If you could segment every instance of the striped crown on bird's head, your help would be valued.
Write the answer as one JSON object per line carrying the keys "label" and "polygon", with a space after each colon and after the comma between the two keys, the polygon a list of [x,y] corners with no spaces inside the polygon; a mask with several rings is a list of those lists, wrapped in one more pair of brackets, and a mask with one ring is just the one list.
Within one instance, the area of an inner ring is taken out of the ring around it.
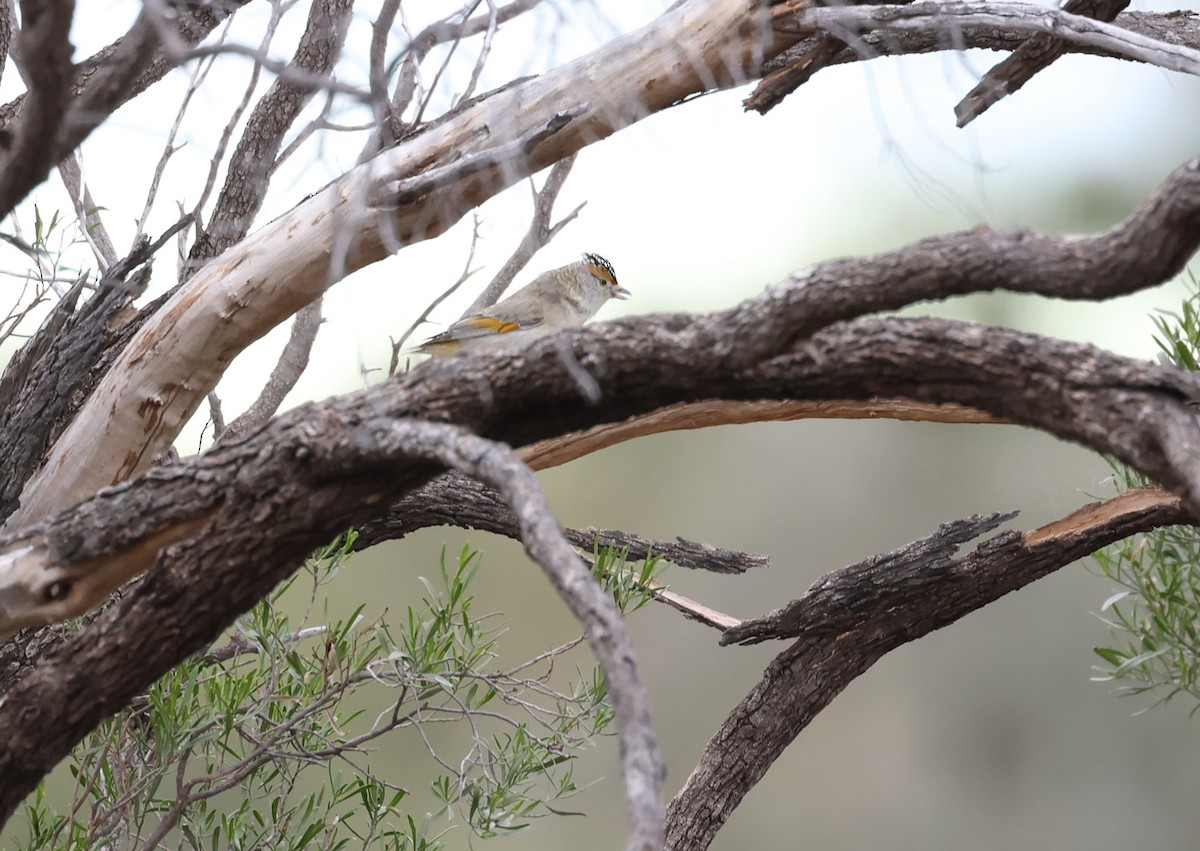
{"label": "striped crown on bird's head", "polygon": [[619,286],[613,267],[609,261],[596,253],[583,253],[583,259],[588,272],[606,283],[611,287],[615,288]]}

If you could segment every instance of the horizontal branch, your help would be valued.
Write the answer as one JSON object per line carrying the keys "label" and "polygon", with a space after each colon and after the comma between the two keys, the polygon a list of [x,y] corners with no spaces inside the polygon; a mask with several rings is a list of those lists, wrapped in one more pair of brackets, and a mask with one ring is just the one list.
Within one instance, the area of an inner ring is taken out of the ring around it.
{"label": "horizontal branch", "polygon": [[1148,37],[1115,25],[1050,7],[1021,3],[957,3],[923,2],[907,5],[855,6],[816,6],[800,10],[796,16],[799,32],[820,30],[839,36],[873,31],[886,32],[935,29],[949,38],[948,45],[955,46],[956,31],[966,26],[1030,36],[1045,33],[1069,43],[1101,51],[1110,55],[1200,76],[1200,50]]}
{"label": "horizontal branch", "polygon": [[[1200,505],[1200,429],[1191,400],[1200,398],[1200,376],[1162,365],[1116,357],[1092,347],[945,319],[869,318],[834,325],[806,338],[794,334],[810,318],[799,280],[717,315],[640,317],[564,332],[509,356],[470,355],[427,362],[403,377],[352,395],[294,409],[253,434],[194,459],[157,468],[134,480],[103,492],[15,539],[0,542],[0,588],[24,588],[29,605],[19,613],[26,624],[75,614],[91,604],[98,583],[92,576],[124,576],[145,562],[146,550],[175,539],[140,585],[25,673],[0,706],[0,813],[7,813],[85,732],[182,659],[201,648],[319,546],[345,528],[369,522],[439,471],[435,465],[326,464],[329,449],[375,418],[415,418],[454,423],[484,437],[518,446],[647,413],[666,405],[713,399],[866,399],[889,396],[970,406],[1111,454],[1184,495],[1186,506]],[[599,405],[583,402],[574,375],[559,360],[564,345],[600,391]],[[43,706],[36,718],[19,707]]]}
{"label": "horizontal branch", "polygon": [[[355,542],[355,549],[364,549],[384,541],[402,538],[419,529],[441,525],[480,530],[515,538],[520,534],[516,517],[496,491],[464,476],[446,474],[438,477],[392,505],[386,515],[361,527]],[[654,554],[680,567],[730,574],[743,573],[750,569],[767,566],[769,560],[764,556],[714,547],[678,538],[675,542],[652,540],[621,531],[567,528],[563,533],[571,544],[589,552],[598,546],[625,550],[629,560],[643,560]]]}
{"label": "horizontal branch", "polygon": [[[926,26],[862,31],[851,38],[852,46],[822,33],[805,37],[773,59],[765,63],[763,79],[744,103],[747,109],[767,112],[822,68],[833,65],[871,60],[878,57],[921,54],[976,48],[1004,51],[1020,49],[1038,34],[1023,34],[992,26],[981,26],[954,19],[938,20],[930,18]],[[1112,22],[1122,30],[1159,42],[1200,48],[1200,16],[1193,12],[1179,11],[1166,13],[1129,12],[1118,15]],[[1062,52],[1090,54],[1124,59],[1093,45],[1062,41]],[[796,29],[794,16],[776,18],[779,26]]]}

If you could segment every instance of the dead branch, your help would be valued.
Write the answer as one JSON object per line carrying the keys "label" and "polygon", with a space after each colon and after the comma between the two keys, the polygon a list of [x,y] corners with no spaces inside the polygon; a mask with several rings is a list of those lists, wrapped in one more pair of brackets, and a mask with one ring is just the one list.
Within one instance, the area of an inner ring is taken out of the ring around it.
{"label": "dead branch", "polygon": [[875,419],[966,424],[1002,424],[1010,421],[970,408],[954,404],[927,404],[908,399],[877,399],[861,400],[770,401],[762,400],[738,401],[715,399],[672,405],[619,422],[602,424],[583,431],[545,440],[523,447],[519,451],[523,459],[537,470],[551,468],[615,445],[648,435],[725,425],[809,419]]}
{"label": "dead branch", "polygon": [[1137,61],[1171,70],[1200,75],[1200,50],[1147,37],[1120,27],[1062,10],[1021,3],[959,3],[948,5],[932,1],[901,6],[857,6],[813,7],[799,11],[796,17],[799,27],[823,30],[838,35],[877,31],[892,32],[907,29],[938,29],[951,35],[961,28],[974,26],[1025,35],[1048,34],[1061,40],[1104,52],[1110,55]]}
{"label": "dead branch", "polygon": [[128,256],[110,266],[100,279],[92,296],[79,304],[84,289],[82,279],[59,300],[38,332],[8,362],[0,379],[0,440],[8,449],[0,469],[0,516],[7,516],[16,509],[24,482],[40,467],[51,444],[62,433],[104,372],[103,365],[127,329],[133,299],[144,291],[150,276],[149,260],[157,249],[186,223],[180,222],[154,243],[144,239]]}
{"label": "dead branch", "polygon": [[[481,530],[514,538],[520,536],[517,518],[497,492],[467,477],[447,474],[436,478],[394,504],[383,517],[361,526],[354,548],[362,550],[384,541],[401,538],[419,529],[441,525]],[[769,560],[764,556],[719,548],[678,538],[674,542],[653,540],[621,531],[566,528],[562,533],[572,545],[590,553],[595,546],[627,550],[629,560],[641,560],[655,554],[680,567],[732,574],[743,573],[750,569],[767,566]]]}
{"label": "dead branch", "polygon": [[[955,621],[998,598],[1134,532],[1198,519],[1175,498],[1157,489],[1141,489],[1102,503],[1086,506],[1065,519],[1025,533],[1006,531],[978,545],[968,556],[951,558],[956,547],[993,527],[1003,517],[971,518],[946,525],[933,535],[895,551],[823,577],[795,606],[768,617],[730,630],[723,641],[750,640],[791,633],[800,638],[771,662],[760,681],[727,717],[702,754],[697,766],[668,808],[668,847],[674,851],[701,851],[778,756],[831,700],[887,652]],[[814,621],[800,623],[805,608]]]}
{"label": "dead branch", "polygon": [[[748,109],[766,113],[822,67],[882,57],[981,48],[1003,51],[1018,49],[1029,40],[1040,37],[1038,33],[1024,35],[994,26],[979,26],[960,20],[944,21],[930,16],[925,27],[887,28],[860,32],[852,37],[853,47],[832,36],[821,33],[804,38],[764,65],[763,81],[744,103]],[[1123,30],[1160,42],[1200,48],[1200,16],[1182,11],[1163,14],[1135,12],[1122,13],[1114,19],[1114,24]],[[1099,47],[1076,42],[1056,41],[1057,48],[1068,53],[1079,53],[1122,58]],[[787,4],[780,4],[773,19],[779,27],[795,29],[783,14]]]}
{"label": "dead branch", "polygon": [[[1066,52],[1068,43],[1045,33],[1039,33],[1031,37],[1008,57],[984,74],[981,80],[955,107],[957,125],[962,128],[997,102],[1017,90]],[[1109,23],[1129,4],[1127,0],[1068,0],[1062,7],[1064,12],[1081,15]]]}

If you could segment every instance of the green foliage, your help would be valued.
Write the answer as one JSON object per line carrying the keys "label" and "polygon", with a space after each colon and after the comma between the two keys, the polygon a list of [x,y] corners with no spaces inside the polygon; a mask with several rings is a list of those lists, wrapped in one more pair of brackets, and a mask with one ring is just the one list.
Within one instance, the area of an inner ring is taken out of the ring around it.
{"label": "green foliage", "polygon": [[[1104,602],[1100,615],[1110,629],[1112,646],[1093,648],[1104,664],[1097,667],[1096,681],[1121,683],[1122,694],[1156,693],[1161,703],[1183,693],[1200,702],[1200,536],[1194,526],[1171,526],[1120,541],[1094,554],[1100,572],[1123,588]],[[1200,370],[1200,295],[1193,280],[1193,291],[1177,312],[1163,312],[1153,318],[1157,329],[1155,341],[1166,360],[1191,371]],[[1120,493],[1146,484],[1144,477],[1110,458],[1115,486]]]}
{"label": "green foliage", "polygon": [[597,546],[593,551],[592,572],[606,592],[610,594],[623,614],[629,614],[642,608],[654,598],[654,584],[665,566],[661,558],[652,554],[635,570],[627,567],[628,549],[616,550],[610,547],[601,549]]}
{"label": "green foliage", "polygon": [[[305,567],[239,621],[222,643],[188,660],[153,685],[130,709],[106,721],[73,752],[69,767],[77,791],[64,813],[55,811],[43,786],[24,803],[23,818],[14,819],[4,846],[23,849],[168,846],[189,849],[379,848],[400,851],[437,851],[442,833],[460,823],[482,838],[525,829],[555,802],[576,792],[571,762],[613,722],[602,676],[594,665],[557,690],[552,683],[553,664],[583,641],[579,637],[509,669],[498,670],[499,640],[506,627],[496,615],[477,616],[471,588],[481,556],[465,547],[452,563],[442,554],[436,582],[422,578],[424,597],[393,624],[359,606],[341,617],[331,612],[322,590],[351,556],[352,532],[315,555]],[[648,583],[659,567],[654,559],[635,571],[626,566],[623,553],[596,552],[596,570],[623,608],[632,611],[651,598]],[[405,765],[406,777],[388,776],[370,765],[372,743],[389,733],[406,733],[424,744],[431,770]],[[461,753],[441,754],[430,741],[430,726],[455,721],[467,739]],[[436,813],[412,813],[408,784],[430,775]],[[301,615],[293,616],[296,596],[307,594]]]}

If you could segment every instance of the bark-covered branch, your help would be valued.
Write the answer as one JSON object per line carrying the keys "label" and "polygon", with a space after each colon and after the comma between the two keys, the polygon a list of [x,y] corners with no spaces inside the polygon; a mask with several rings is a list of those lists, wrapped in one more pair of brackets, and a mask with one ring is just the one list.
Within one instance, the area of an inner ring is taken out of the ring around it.
{"label": "bark-covered branch", "polygon": [[1192,47],[1151,38],[1114,25],[1063,10],[1022,3],[956,3],[924,2],[903,5],[812,7],[797,13],[798,26],[843,35],[857,35],[862,32],[936,29],[953,39],[958,30],[965,27],[976,27],[1027,36],[1051,35],[1066,42],[1104,52],[1109,55],[1196,75],[1200,73],[1200,51]]}
{"label": "bark-covered branch", "polygon": [[[495,490],[465,476],[448,474],[436,478],[394,504],[386,515],[361,527],[355,542],[355,549],[364,549],[384,541],[403,537],[419,529],[442,525],[481,530],[514,538],[519,536],[518,520],[507,504]],[[642,560],[655,554],[678,566],[720,573],[737,574],[768,565],[769,560],[764,556],[715,547],[678,538],[674,542],[651,540],[624,531],[568,528],[562,532],[571,544],[588,552],[597,546],[627,550],[629,560]]]}
{"label": "bark-covered branch", "polygon": [[113,344],[123,338],[124,324],[135,312],[131,302],[144,291],[152,273],[148,262],[160,245],[184,225],[179,223],[153,243],[145,238],[129,255],[107,268],[90,297],[79,304],[84,288],[82,279],[57,302],[40,328],[10,360],[0,377],[0,445],[7,447],[0,469],[0,517],[8,517],[16,508],[25,482],[41,465],[52,442],[63,432],[102,374],[106,358],[111,358]]}
{"label": "bark-covered branch", "polygon": [[[431,363],[373,389],[286,413],[257,433],[187,462],[156,468],[138,479],[106,491],[0,546],[0,601],[11,627],[65,617],[91,605],[103,592],[159,560],[138,587],[27,672],[0,707],[0,774],[11,781],[0,793],[0,812],[7,812],[84,733],[188,654],[196,651],[337,531],[371,521],[437,471],[428,464],[332,468],[321,461],[328,448],[373,419],[410,417],[455,423],[481,436],[519,445],[679,403],[707,399],[846,399],[897,396],[972,406],[1110,454],[1179,491],[1191,508],[1200,503],[1200,429],[1191,400],[1200,397],[1200,377],[1174,368],[1121,358],[1084,345],[942,319],[869,318],[834,325],[805,338],[794,333],[808,320],[800,283],[790,283],[720,315],[642,317],[601,324],[541,341],[521,355],[456,357]],[[558,353],[564,340],[601,390],[601,404],[587,405]],[[36,720],[19,707],[40,706]]]}
{"label": "bark-covered branch", "polygon": [[563,536],[534,473],[507,447],[450,426],[419,421],[375,418],[333,441],[320,445],[317,462],[356,471],[366,463],[384,469],[401,462],[428,461],[443,465],[497,489],[516,517],[527,553],[539,564],[583,628],[586,637],[603,670],[616,719],[628,807],[632,825],[626,848],[630,851],[658,851],[663,844],[664,818],[660,786],[665,774],[650,717],[649,702],[638,671],[630,638],[619,610]]}
{"label": "bark-covered branch", "polygon": [[72,46],[68,38],[75,3],[68,0],[46,3],[26,0],[20,4],[22,21],[16,47],[28,87],[28,103],[18,122],[8,129],[11,135],[0,150],[0,217],[6,216],[29,191],[44,179],[46,172],[56,163],[55,148],[46,141],[57,139],[67,123],[71,99]]}
{"label": "bark-covered branch", "polygon": [[[998,101],[1017,90],[1067,51],[1069,43],[1046,33],[1038,33],[1031,37],[1008,57],[985,73],[978,84],[955,106],[955,113],[958,126],[963,127]],[[1129,5],[1129,0],[1067,0],[1061,9],[1065,12],[1089,17],[1106,22],[1111,21]]]}
{"label": "bark-covered branch", "polygon": [[973,611],[1115,541],[1160,526],[1196,521],[1198,515],[1158,489],[1141,489],[1103,503],[1086,506],[1067,518],[1028,532],[1006,531],[981,543],[965,556],[952,558],[955,549],[1005,519],[999,515],[949,523],[924,540],[822,577],[804,597],[774,615],[726,631],[727,641],[799,636],[798,640],[771,662],[760,681],[729,715],[705,748],[696,768],[668,808],[668,848],[674,851],[702,851],[783,750],[845,687],[891,650],[954,622]]}
{"label": "bark-covered branch", "polygon": [[[1028,43],[1041,37],[1042,33],[1016,32],[1001,26],[977,24],[966,20],[926,15],[920,25],[893,27],[883,26],[854,34],[851,44],[823,33],[807,36],[764,65],[762,81],[744,102],[746,108],[766,113],[823,67],[852,62],[866,61],[877,57],[919,54],[976,48],[1006,51],[1020,50]],[[1123,31],[1170,45],[1200,49],[1200,16],[1190,10],[1165,13],[1126,12],[1117,16],[1112,22]],[[1090,43],[1055,41],[1056,48],[1064,53],[1081,53],[1117,58],[1129,57]],[[795,28],[795,17],[787,21],[781,16],[776,19],[781,27]],[[920,8],[930,8],[931,4],[913,4]]]}

